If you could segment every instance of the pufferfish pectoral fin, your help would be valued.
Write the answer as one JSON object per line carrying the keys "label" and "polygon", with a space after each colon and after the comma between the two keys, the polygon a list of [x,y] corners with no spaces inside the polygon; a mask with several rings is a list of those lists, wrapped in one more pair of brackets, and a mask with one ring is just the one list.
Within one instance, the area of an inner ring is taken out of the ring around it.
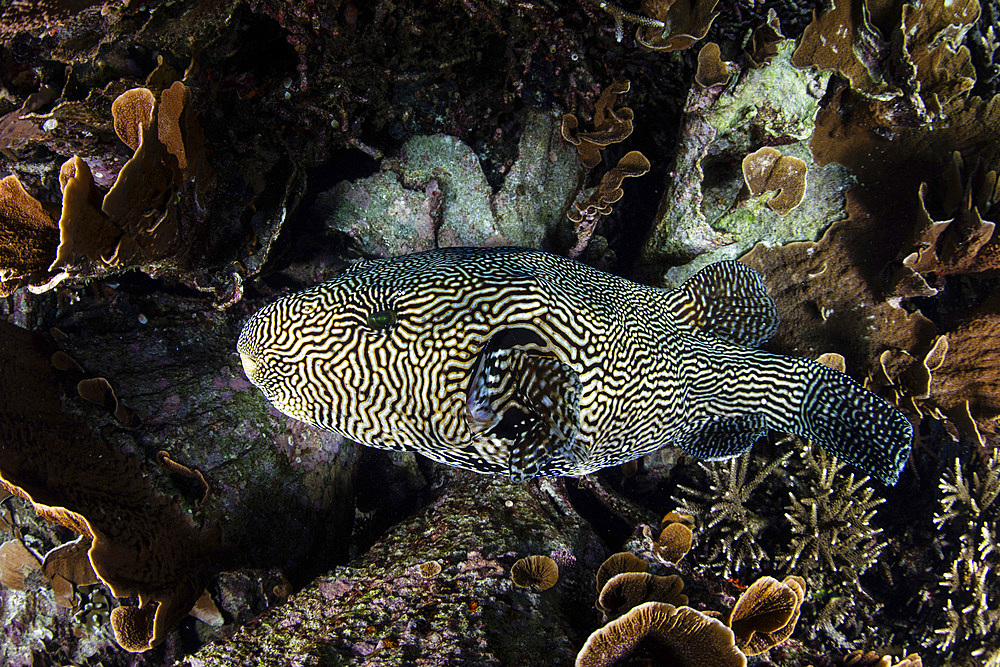
{"label": "pufferfish pectoral fin", "polygon": [[473,432],[504,441],[508,451],[508,475],[514,481],[541,475],[553,475],[576,470],[587,456],[584,447],[577,440],[581,385],[579,375],[568,365],[542,350],[500,346],[490,343],[484,349],[469,387],[467,403],[469,424]]}
{"label": "pufferfish pectoral fin", "polygon": [[777,330],[778,322],[777,308],[767,292],[760,275],[753,269],[738,261],[723,261],[705,267],[677,288],[668,293],[668,305],[678,325],[689,330],[707,333],[737,344],[753,347],[759,346],[771,338]]}
{"label": "pufferfish pectoral fin", "polygon": [[766,419],[764,414],[755,413],[731,417],[718,416],[706,421],[695,424],[675,439],[671,444],[700,459],[711,460],[721,460],[738,456],[746,451],[768,431]]}

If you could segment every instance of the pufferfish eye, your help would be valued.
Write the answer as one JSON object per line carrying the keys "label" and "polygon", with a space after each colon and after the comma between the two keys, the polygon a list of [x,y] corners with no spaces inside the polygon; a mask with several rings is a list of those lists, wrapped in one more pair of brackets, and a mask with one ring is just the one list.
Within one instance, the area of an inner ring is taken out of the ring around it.
{"label": "pufferfish eye", "polygon": [[367,325],[372,329],[377,331],[387,329],[396,323],[396,313],[392,310],[380,310],[370,314],[367,319]]}

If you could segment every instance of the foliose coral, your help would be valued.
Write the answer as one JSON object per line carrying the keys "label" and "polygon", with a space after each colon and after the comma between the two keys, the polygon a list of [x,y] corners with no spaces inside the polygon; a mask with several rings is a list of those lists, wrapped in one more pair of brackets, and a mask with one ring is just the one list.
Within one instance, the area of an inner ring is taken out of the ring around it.
{"label": "foliose coral", "polygon": [[664,664],[673,664],[684,667],[709,664],[721,667],[746,667],[746,657],[735,647],[733,632],[719,621],[689,607],[676,607],[667,603],[646,602],[591,634],[575,660],[577,667],[609,667],[630,654],[642,643]]}
{"label": "foliose coral", "polygon": [[636,35],[636,41],[644,48],[654,51],[669,52],[688,48],[705,36],[718,14],[715,10],[718,0],[643,0],[643,12],[661,22],[664,26],[639,26]]}
{"label": "foliose coral", "polygon": [[[190,88],[177,80],[156,95],[146,87],[127,90],[117,97],[112,105],[113,124],[122,142],[135,152],[119,171],[113,185],[106,191],[96,183],[91,167],[78,155],[63,163],[58,177],[63,201],[57,215],[50,215],[42,204],[26,193],[15,175],[7,176],[0,191],[0,246],[0,289],[5,295],[26,284],[42,292],[69,278],[82,280],[115,273],[134,266],[152,273],[184,265],[202,233],[199,226],[207,211],[207,199],[212,183],[212,172],[205,157],[204,140],[192,109]],[[57,246],[52,247],[52,229],[57,231]]]}
{"label": "foliose coral", "polygon": [[727,625],[734,631],[737,646],[747,655],[757,655],[781,644],[789,638],[794,631],[805,596],[806,583],[801,577],[791,576],[780,582],[770,576],[759,578],[742,593],[729,615]]}
{"label": "foliose coral", "polygon": [[542,591],[549,589],[557,583],[559,574],[558,566],[552,558],[542,555],[534,555],[517,560],[512,567],[510,574],[511,579],[516,586],[535,589]]}

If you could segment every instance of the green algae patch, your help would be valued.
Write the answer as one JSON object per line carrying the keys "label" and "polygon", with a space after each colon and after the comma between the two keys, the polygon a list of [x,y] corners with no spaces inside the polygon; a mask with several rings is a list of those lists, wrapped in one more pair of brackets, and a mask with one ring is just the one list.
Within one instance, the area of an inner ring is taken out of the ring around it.
{"label": "green algae patch", "polygon": [[795,40],[785,40],[777,44],[777,54],[768,66],[746,70],[745,77],[736,86],[726,90],[706,113],[705,119],[717,132],[719,138],[734,142],[734,149],[750,151],[752,135],[746,131],[752,127],[766,138],[805,140],[812,136],[819,99],[826,87],[830,73],[816,74],[807,69],[799,69],[791,64],[791,55],[795,48]]}

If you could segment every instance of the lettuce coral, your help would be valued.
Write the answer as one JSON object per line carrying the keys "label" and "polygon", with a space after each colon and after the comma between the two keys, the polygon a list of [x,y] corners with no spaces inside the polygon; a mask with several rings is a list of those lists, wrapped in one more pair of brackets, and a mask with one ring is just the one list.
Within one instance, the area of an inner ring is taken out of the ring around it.
{"label": "lettuce coral", "polygon": [[[132,158],[121,168],[111,188],[105,193],[95,182],[90,166],[78,155],[63,163],[58,180],[62,194],[57,247],[51,248],[52,220],[38,201],[26,193],[14,175],[6,177],[0,197],[0,255],[0,290],[7,294],[26,283],[37,291],[44,291],[68,278],[84,280],[137,266],[150,273],[183,266],[202,235],[199,225],[204,216],[213,177],[204,152],[204,140],[190,104],[190,91],[181,81],[175,81],[157,97],[147,88],[130,89],[118,96],[112,104],[113,125],[122,142],[134,150]],[[188,215],[179,217],[181,208],[186,206]]]}

